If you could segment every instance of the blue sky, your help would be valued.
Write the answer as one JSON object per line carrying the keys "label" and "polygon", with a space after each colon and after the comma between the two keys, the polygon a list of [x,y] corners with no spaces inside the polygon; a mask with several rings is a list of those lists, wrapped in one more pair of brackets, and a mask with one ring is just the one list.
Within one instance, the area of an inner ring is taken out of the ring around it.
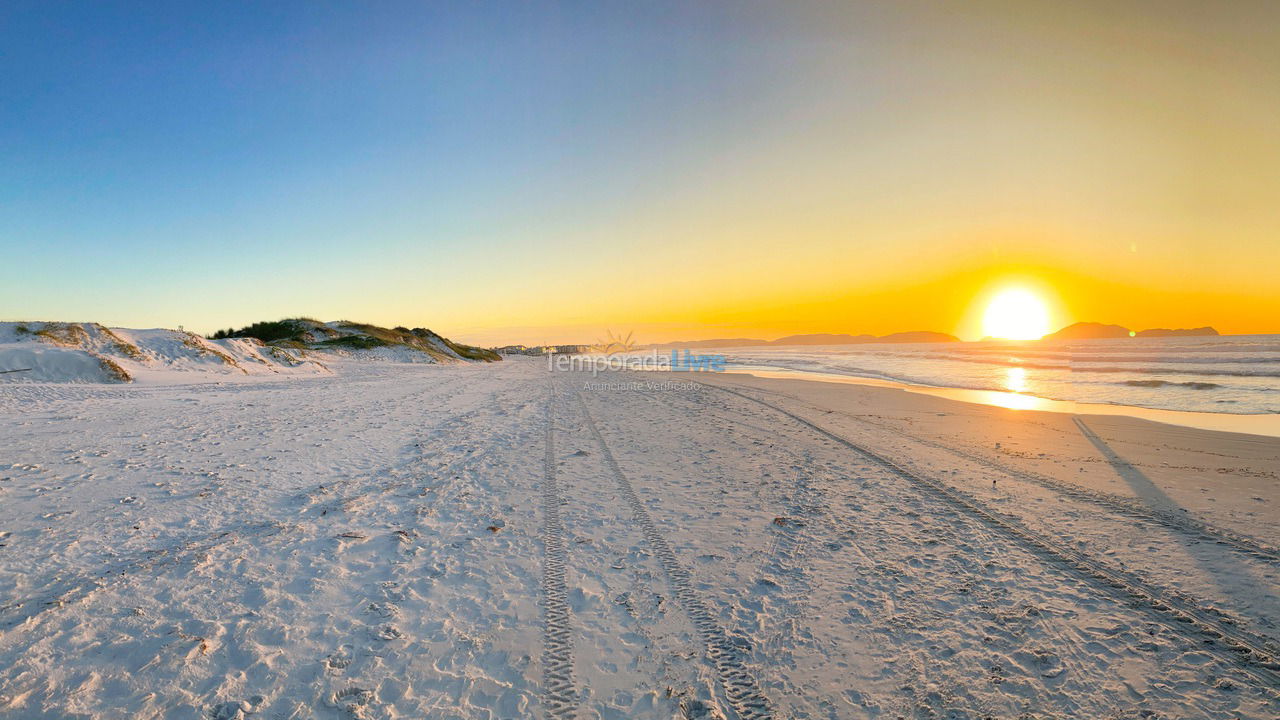
{"label": "blue sky", "polygon": [[[1277,217],[1267,188],[1276,174],[1275,7],[1247,1],[1222,14],[1191,3],[1005,3],[992,0],[964,6],[908,1],[897,3],[104,3],[8,2],[0,14],[0,319],[96,320],[112,325],[216,328],[299,314],[428,327],[480,340],[578,340],[612,326],[692,334],[953,329],[966,308],[883,300],[904,315],[854,327],[850,315],[870,315],[868,299],[925,282],[952,283],[946,272],[997,275],[1009,257],[1074,278],[1106,266],[1125,278],[1163,257],[1149,282],[1167,288],[1189,269],[1215,271],[1209,290],[1264,294]],[[1224,235],[1250,249],[1235,266],[1213,253]],[[914,257],[939,259],[924,278]]]}
{"label": "blue sky", "polygon": [[[316,284],[412,274],[450,290],[459,272],[483,283],[497,253],[544,239],[568,204],[577,223],[637,197],[665,171],[660,153],[710,153],[718,133],[716,106],[751,102],[743,83],[759,79],[739,39],[717,50],[724,36],[735,34],[733,14],[706,5],[634,11],[628,4],[563,6],[526,4],[330,3],[97,4],[42,2],[4,6],[0,20],[5,103],[0,119],[1,242],[25,257],[3,274],[5,315],[63,317],[103,312],[120,321],[181,318],[154,306],[191,304],[192,324],[215,321],[217,313],[192,300],[192,291],[220,295],[227,324],[281,312],[319,312],[279,304],[294,293],[309,297]],[[227,295],[264,300],[261,310]]]}

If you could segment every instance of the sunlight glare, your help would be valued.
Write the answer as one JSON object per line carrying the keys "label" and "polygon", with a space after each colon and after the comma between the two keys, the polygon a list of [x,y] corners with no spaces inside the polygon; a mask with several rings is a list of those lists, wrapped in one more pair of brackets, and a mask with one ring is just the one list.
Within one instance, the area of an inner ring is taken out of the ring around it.
{"label": "sunlight glare", "polygon": [[987,305],[983,318],[983,329],[985,335],[995,338],[1017,340],[1038,339],[1047,333],[1050,328],[1048,308],[1042,299],[1030,291],[1019,288],[1002,290]]}

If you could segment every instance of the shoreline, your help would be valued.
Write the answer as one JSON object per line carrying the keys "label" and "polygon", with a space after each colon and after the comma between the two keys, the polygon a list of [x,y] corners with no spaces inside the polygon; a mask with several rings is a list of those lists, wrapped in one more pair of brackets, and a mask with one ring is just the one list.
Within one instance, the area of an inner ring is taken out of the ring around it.
{"label": "shoreline", "polygon": [[1240,414],[1171,410],[1135,406],[1056,400],[1014,392],[938,387],[847,375],[791,370],[753,368],[748,370],[726,370],[725,374],[813,382],[837,383],[897,390],[962,402],[1019,411],[1037,411],[1073,415],[1099,415],[1127,417],[1195,429],[1272,437],[1280,437],[1280,414]]}

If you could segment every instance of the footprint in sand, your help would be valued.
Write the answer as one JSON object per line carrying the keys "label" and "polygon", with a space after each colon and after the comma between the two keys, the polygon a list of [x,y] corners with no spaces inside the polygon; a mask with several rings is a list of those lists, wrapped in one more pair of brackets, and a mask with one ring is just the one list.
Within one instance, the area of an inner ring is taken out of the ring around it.
{"label": "footprint in sand", "polygon": [[402,638],[404,634],[394,626],[388,623],[370,629],[371,636],[375,639],[385,641],[390,641]]}
{"label": "footprint in sand", "polygon": [[331,704],[336,707],[355,715],[364,707],[375,702],[375,694],[373,690],[354,686],[350,686],[334,693]]}
{"label": "footprint in sand", "polygon": [[350,666],[352,662],[351,651],[352,649],[350,645],[343,645],[335,652],[325,658],[325,665],[330,670],[342,670]]}
{"label": "footprint in sand", "polygon": [[718,710],[706,702],[693,698],[681,699],[680,706],[682,717],[691,720],[723,720],[723,715],[717,711]]}
{"label": "footprint in sand", "polygon": [[265,697],[258,695],[245,700],[223,702],[213,707],[210,714],[212,720],[243,720],[248,716],[257,712],[265,702]]}
{"label": "footprint in sand", "polygon": [[399,589],[399,584],[394,581],[382,581],[379,585],[385,598],[391,602],[400,602],[405,600],[405,592]]}
{"label": "footprint in sand", "polygon": [[372,602],[367,607],[365,613],[376,615],[384,619],[393,617],[399,614],[399,609],[394,604],[386,603]]}

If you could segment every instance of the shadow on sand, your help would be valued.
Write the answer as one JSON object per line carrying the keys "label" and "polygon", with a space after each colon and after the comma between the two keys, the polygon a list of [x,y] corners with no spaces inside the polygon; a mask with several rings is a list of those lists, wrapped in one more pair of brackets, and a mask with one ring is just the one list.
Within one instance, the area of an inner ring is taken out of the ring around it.
{"label": "shadow on sand", "polygon": [[[1131,488],[1135,495],[1154,509],[1167,513],[1186,513],[1186,511],[1152,482],[1145,474],[1119,455],[1077,416],[1073,420],[1083,435],[1102,455],[1115,471]],[[1241,590],[1254,574],[1252,568],[1241,562],[1229,549],[1209,557],[1188,547],[1187,556],[1200,567],[1206,579],[1227,596],[1241,598],[1247,607],[1250,603],[1249,593]],[[1199,541],[1192,540],[1193,544],[1200,545]]]}
{"label": "shadow on sand", "polygon": [[1186,512],[1181,507],[1159,488],[1137,468],[1114,452],[1106,442],[1086,425],[1079,417],[1073,417],[1074,422],[1084,436],[1099,451],[1116,472],[1130,487],[1136,496],[1155,509],[1168,512]]}

